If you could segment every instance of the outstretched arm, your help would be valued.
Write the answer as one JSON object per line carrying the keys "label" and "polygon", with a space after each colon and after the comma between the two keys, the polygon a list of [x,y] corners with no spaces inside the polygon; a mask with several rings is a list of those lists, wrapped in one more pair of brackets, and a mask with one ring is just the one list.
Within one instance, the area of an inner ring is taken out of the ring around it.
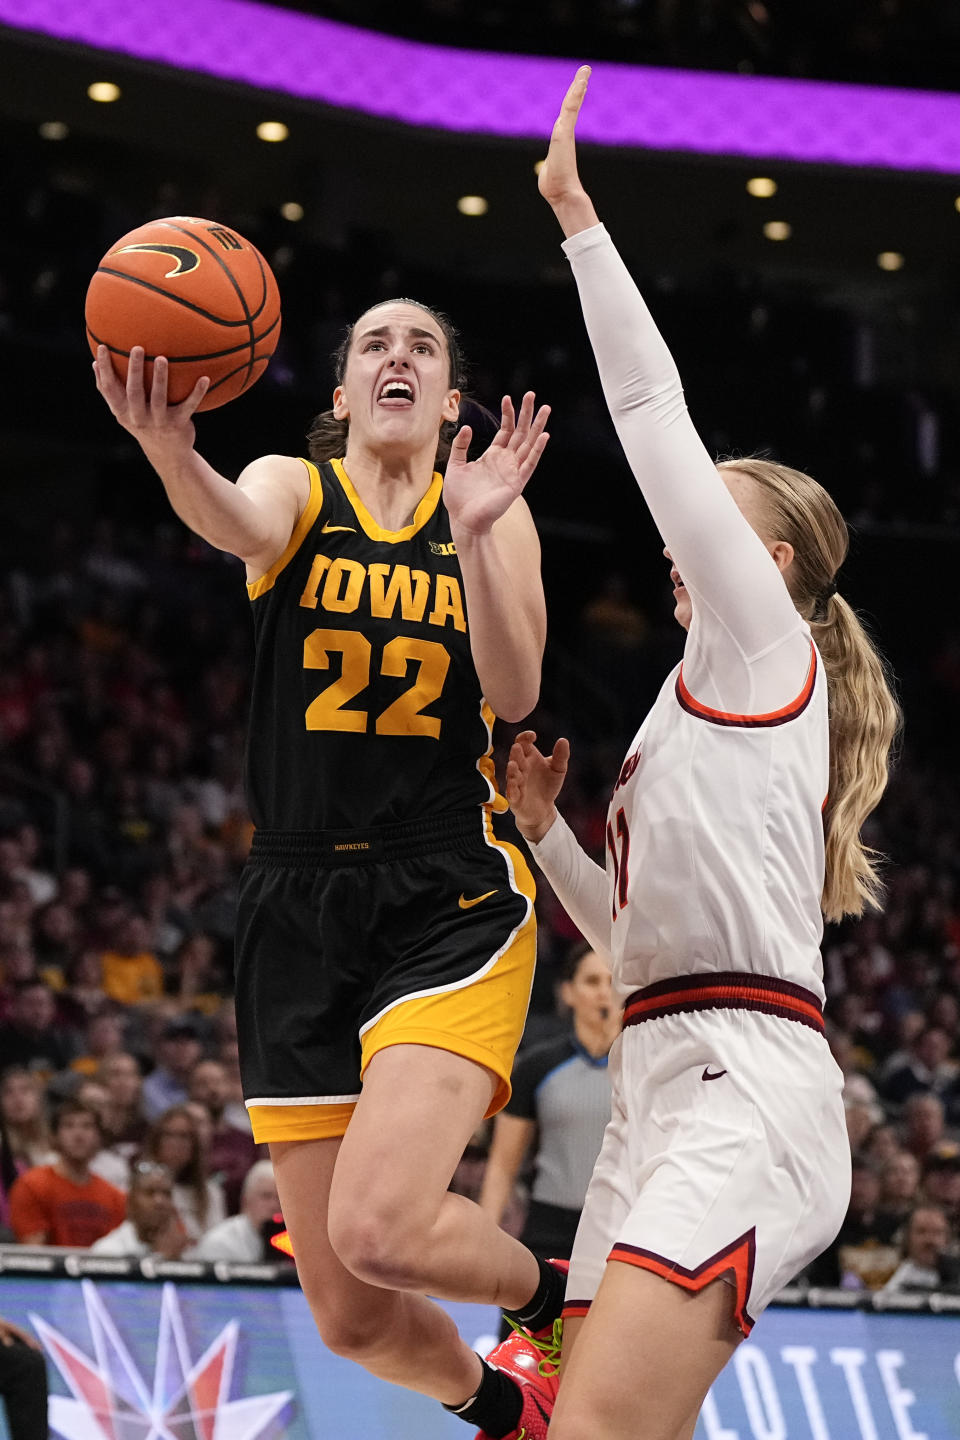
{"label": "outstretched arm", "polygon": [[107,348],[101,345],[93,367],[98,388],[118,423],[134,437],[160,478],[175,512],[191,530],[219,549],[232,553],[245,560],[253,573],[265,571],[283,553],[309,494],[309,479],[305,467],[293,457],[266,456],[247,467],[235,485],[211,467],[195,449],[194,414],[208,387],[206,378],[199,380],[188,398],[178,405],[167,404],[168,364],[162,356],[155,361],[150,395],[146,396],[143,377],[144,352],[141,346],[131,349],[126,385],[122,384],[112,365]]}
{"label": "outstretched arm", "polygon": [[465,425],[455,438],[446,470],[443,492],[465,587],[472,656],[484,694],[496,714],[509,721],[519,721],[533,709],[539,696],[540,672],[546,633],[546,615],[540,571],[540,547],[533,520],[521,494],[549,440],[545,428],[550,408],[544,405],[534,414],[534,394],[527,392],[516,419],[509,395],[503,398],[500,430],[486,452],[470,464],[466,458],[473,431]]}
{"label": "outstretched arm", "polygon": [[644,302],[580,183],[576,162],[575,126],[590,74],[583,66],[566,94],[538,183],[567,236],[564,247],[572,266],[607,402],[623,448],[660,532],[694,601],[694,613],[710,611],[746,662],[791,636],[797,636],[799,679],[809,654],[800,637],[800,623],[783,579],[767,549],[738,508],[698,436],[688,414],[677,368]]}

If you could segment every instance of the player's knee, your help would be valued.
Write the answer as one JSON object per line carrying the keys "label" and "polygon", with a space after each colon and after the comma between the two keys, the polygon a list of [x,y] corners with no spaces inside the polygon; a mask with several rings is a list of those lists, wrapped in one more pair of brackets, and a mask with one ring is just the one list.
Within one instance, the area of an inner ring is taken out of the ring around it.
{"label": "player's knee", "polygon": [[335,1252],[343,1265],[357,1278],[371,1285],[393,1290],[417,1289],[424,1278],[420,1247],[412,1234],[379,1214],[359,1211],[330,1216],[329,1238]]}

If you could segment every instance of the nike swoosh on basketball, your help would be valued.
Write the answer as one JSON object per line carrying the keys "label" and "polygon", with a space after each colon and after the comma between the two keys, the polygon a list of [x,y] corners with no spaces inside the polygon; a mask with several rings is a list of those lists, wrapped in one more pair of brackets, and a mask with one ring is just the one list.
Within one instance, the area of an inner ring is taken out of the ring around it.
{"label": "nike swoosh on basketball", "polygon": [[465,910],[471,908],[496,893],[495,889],[474,898],[468,899],[461,893],[458,903],[460,909]]}
{"label": "nike swoosh on basketball", "polygon": [[705,1067],[701,1077],[703,1081],[715,1080],[727,1074],[726,1069],[711,1073],[709,1067]]}
{"label": "nike swoosh on basketball", "polygon": [[327,522],[322,526],[321,533],[326,534],[337,532],[345,532],[356,533],[356,528],[343,525],[337,525]]}

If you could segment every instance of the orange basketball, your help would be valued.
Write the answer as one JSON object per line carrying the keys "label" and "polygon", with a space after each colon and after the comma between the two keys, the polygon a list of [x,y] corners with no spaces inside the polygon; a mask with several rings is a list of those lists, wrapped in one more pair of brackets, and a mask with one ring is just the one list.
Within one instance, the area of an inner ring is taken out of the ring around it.
{"label": "orange basketball", "polygon": [[144,379],[149,392],[155,357],[162,355],[169,360],[168,399],[175,404],[187,397],[199,377],[207,374],[212,382],[198,409],[207,410],[221,406],[250,388],[264,371],[277,344],[281,325],[279,292],[270,267],[256,248],[229,227],[195,217],[171,217],[150,222],[122,236],[103,258],[88,287],[85,308],[87,339],[95,355],[98,343],[108,346],[116,373],[125,381],[131,346],[145,347]]}

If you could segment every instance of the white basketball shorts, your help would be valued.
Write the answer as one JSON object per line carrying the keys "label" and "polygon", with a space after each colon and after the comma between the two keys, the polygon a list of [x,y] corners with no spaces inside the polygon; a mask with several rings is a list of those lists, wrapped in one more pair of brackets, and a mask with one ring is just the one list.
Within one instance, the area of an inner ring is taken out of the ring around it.
{"label": "white basketball shorts", "polygon": [[609,1260],[636,1265],[694,1292],[721,1276],[736,1286],[735,1321],[746,1335],[768,1302],[834,1239],[849,1202],[851,1163],[841,1095],[843,1079],[824,1038],[819,1001],[801,987],[755,975],[695,976],[657,984],[630,997],[625,1012],[625,1028],[611,1052],[612,1114],[590,1184],[572,1256],[564,1316],[586,1315]]}

